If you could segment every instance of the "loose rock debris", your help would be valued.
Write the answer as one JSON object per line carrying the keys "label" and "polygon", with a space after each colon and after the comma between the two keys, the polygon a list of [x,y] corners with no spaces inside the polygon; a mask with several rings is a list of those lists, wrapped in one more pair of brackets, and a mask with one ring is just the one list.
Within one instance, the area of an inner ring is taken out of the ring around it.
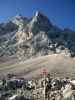
{"label": "loose rock debris", "polygon": [[75,81],[74,79],[66,78],[62,79],[64,78],[60,79],[62,78],[54,78],[50,77],[50,75],[47,76],[43,78],[30,80],[27,80],[23,78],[18,78],[14,77],[6,79],[0,80],[0,100],[75,100]]}

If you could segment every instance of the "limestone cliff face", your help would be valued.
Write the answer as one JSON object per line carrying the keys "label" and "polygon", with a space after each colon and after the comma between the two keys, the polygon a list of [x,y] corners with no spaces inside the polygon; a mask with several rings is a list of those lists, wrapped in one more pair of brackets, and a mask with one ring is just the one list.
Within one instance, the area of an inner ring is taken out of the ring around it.
{"label": "limestone cliff face", "polygon": [[17,32],[16,34],[16,38],[19,43],[23,43],[22,42],[30,40],[33,36],[33,33],[29,32],[28,33],[24,32],[20,31],[22,32]]}
{"label": "limestone cliff face", "polygon": [[12,56],[16,56],[20,59],[22,60],[25,59],[36,56],[46,55],[56,53],[63,53],[68,56],[74,57],[75,55],[75,32],[71,31],[73,30],[66,29],[62,30],[57,27],[53,25],[52,24],[46,16],[40,12],[37,11],[35,15],[33,17],[29,19],[25,17],[24,17],[21,15],[19,15],[11,19],[7,22],[5,23],[1,23],[0,26],[0,57],[7,56],[5,57]]}
{"label": "limestone cliff face", "polygon": [[29,55],[33,56],[30,54],[32,54],[31,50],[31,46],[29,42],[28,42],[31,38],[32,40],[33,34],[29,32],[27,33],[23,31],[18,32],[16,34],[16,39],[18,44],[17,47],[18,45],[17,51],[17,55],[19,59],[24,59],[26,56],[26,58],[31,56]]}

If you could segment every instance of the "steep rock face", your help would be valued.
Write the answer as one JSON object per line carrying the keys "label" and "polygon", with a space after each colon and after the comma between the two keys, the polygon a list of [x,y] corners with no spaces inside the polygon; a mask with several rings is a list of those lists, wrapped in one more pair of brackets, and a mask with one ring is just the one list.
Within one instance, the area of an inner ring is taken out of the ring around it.
{"label": "steep rock face", "polygon": [[37,11],[35,15],[32,19],[28,24],[27,26],[28,26],[29,31],[34,33],[35,34],[40,32],[41,31],[47,32],[52,26],[51,22],[49,21],[47,17],[40,12]]}
{"label": "steep rock face", "polygon": [[4,23],[0,24],[0,54],[1,58],[3,56],[11,56],[15,55],[20,59],[22,60],[25,59],[36,56],[46,55],[56,53],[64,53],[66,55],[71,56],[75,56],[75,32],[71,31],[72,30],[66,29],[62,30],[57,27],[52,25],[52,24],[45,15],[40,12],[37,11],[35,15],[30,19],[27,18],[20,15],[17,16],[12,19],[6,23]]}
{"label": "steep rock face", "polygon": [[17,26],[22,25],[26,25],[29,21],[29,19],[25,17],[24,17],[20,14],[17,15],[11,19],[12,23],[16,24]]}
{"label": "steep rock face", "polygon": [[11,21],[8,21],[8,22],[0,24],[0,35],[4,35],[8,33],[10,33],[18,29],[18,26]]}

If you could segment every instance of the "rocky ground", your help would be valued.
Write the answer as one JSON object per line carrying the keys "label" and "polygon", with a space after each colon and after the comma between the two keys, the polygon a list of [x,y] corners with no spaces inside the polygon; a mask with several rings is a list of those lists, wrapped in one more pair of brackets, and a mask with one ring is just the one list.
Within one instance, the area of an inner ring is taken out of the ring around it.
{"label": "rocky ground", "polygon": [[42,74],[42,78],[38,79],[27,80],[23,78],[18,78],[14,77],[11,75],[9,75],[7,79],[4,79],[0,80],[0,100],[75,100],[75,79],[71,79],[68,77],[64,78],[56,77],[55,78],[50,76],[49,72],[44,78]]}
{"label": "rocky ground", "polygon": [[[52,54],[52,55],[37,57],[36,59],[34,58],[28,59],[30,60],[22,61],[19,62],[19,61],[15,59],[10,60],[4,63],[1,62],[0,67],[0,80],[1,78],[0,85],[0,100],[22,100],[23,97],[23,100],[44,100],[44,93],[46,93],[46,98],[49,98],[49,100],[75,100],[74,96],[75,92],[75,59],[64,55],[65,54]],[[50,72],[50,78],[46,77],[46,81],[44,78],[41,74],[44,68],[46,69],[49,74]],[[46,90],[44,87],[44,82],[46,82]],[[17,85],[17,86],[15,85],[16,83]],[[12,82],[12,86],[11,84]],[[16,99],[13,99],[14,98]]]}
{"label": "rocky ground", "polygon": [[44,68],[45,68],[50,72],[52,76],[57,76],[57,77],[61,76],[59,77],[64,77],[68,76],[72,78],[75,77],[75,59],[73,59],[69,57],[68,57],[63,54],[59,55],[61,54],[52,54],[54,55],[43,56],[35,58],[31,58],[31,59],[25,61],[21,61],[21,62],[14,59],[12,59],[4,63],[0,63],[0,78],[3,76],[5,76],[10,73],[16,74],[18,78],[20,76],[21,78],[21,76],[25,78],[30,79],[40,77],[41,70]]}

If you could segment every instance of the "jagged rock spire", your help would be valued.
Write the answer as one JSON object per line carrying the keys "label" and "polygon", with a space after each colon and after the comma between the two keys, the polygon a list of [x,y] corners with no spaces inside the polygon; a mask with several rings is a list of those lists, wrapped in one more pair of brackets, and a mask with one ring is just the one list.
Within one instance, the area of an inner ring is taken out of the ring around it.
{"label": "jagged rock spire", "polygon": [[40,16],[45,16],[42,12],[37,10],[35,14],[35,16],[39,16],[42,15]]}
{"label": "jagged rock spire", "polygon": [[43,14],[39,11],[36,11],[35,16],[40,16],[38,15]]}

